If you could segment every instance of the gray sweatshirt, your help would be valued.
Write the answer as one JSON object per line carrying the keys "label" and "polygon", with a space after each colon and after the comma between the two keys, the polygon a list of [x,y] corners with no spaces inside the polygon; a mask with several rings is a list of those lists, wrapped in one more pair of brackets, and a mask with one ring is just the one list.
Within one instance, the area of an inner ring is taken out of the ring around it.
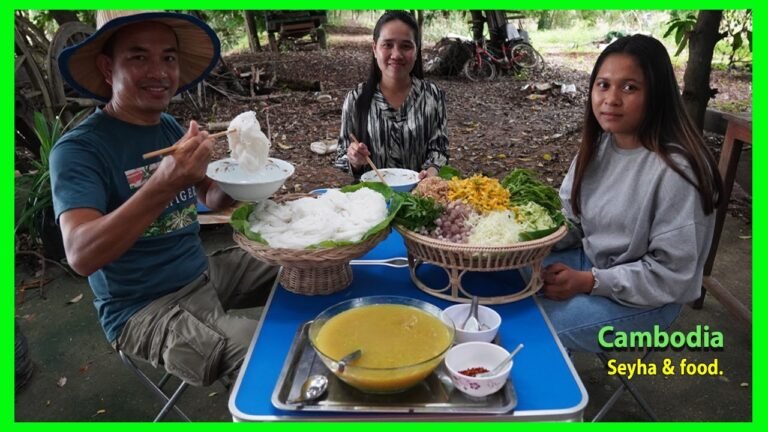
{"label": "gray sweatshirt", "polygon": [[[617,148],[610,134],[604,134],[594,159],[586,171],[581,190],[581,216],[577,219],[573,214],[570,198],[576,161],[571,164],[560,190],[565,216],[581,226],[583,233],[582,245],[587,256],[595,266],[598,286],[591,294],[608,297],[624,305],[636,307],[653,307],[671,303],[687,303],[700,297],[704,265],[712,240],[715,214],[704,215],[699,192],[655,154],[642,147],[630,150]],[[672,156],[688,174],[690,168],[681,156]]]}

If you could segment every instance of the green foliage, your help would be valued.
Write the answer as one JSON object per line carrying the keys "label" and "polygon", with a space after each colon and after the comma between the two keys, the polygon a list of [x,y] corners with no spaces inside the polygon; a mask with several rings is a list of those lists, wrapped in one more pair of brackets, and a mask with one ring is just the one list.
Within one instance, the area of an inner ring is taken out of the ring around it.
{"label": "green foliage", "polygon": [[709,101],[709,105],[712,107],[725,112],[737,113],[741,113],[751,111],[752,105],[751,100],[731,101],[722,101],[715,99]]}
{"label": "green foliage", "polygon": [[423,43],[426,45],[435,43],[448,34],[453,34],[471,37],[471,33],[470,26],[466,23],[469,19],[468,15],[468,11],[424,11],[425,14],[423,32]]}
{"label": "green foliage", "polygon": [[665,38],[673,34],[677,48],[674,56],[678,56],[687,47],[690,34],[693,30],[696,24],[697,16],[693,12],[689,12],[682,16],[674,16],[669,20],[667,30],[663,36]]}
{"label": "green foliage", "polygon": [[[728,58],[727,62],[728,68],[732,68],[736,63],[741,62],[751,63],[752,43],[752,10],[724,10],[719,30],[722,38],[716,45],[715,50]],[[677,56],[683,52],[687,46],[690,36],[696,26],[697,16],[694,10],[683,13],[673,11],[666,30],[664,37],[674,35],[677,50],[674,55]]]}
{"label": "green foliage", "polygon": [[[202,13],[202,19],[208,23],[216,32],[222,43],[222,51],[230,50],[241,44],[241,39],[246,38],[244,14],[242,10],[207,10]],[[263,24],[264,14],[257,13],[255,15],[258,29],[261,22],[261,28],[264,29]],[[245,44],[247,47],[247,40]]]}
{"label": "green foliage", "polygon": [[716,51],[724,52],[728,58],[728,68],[732,68],[736,63],[741,62],[751,63],[752,55],[752,10],[727,10],[724,11],[720,29],[724,36],[722,41],[716,46]]}
{"label": "green foliage", "polygon": [[[26,16],[36,25],[42,29],[51,36],[58,28],[58,25],[51,10],[27,10],[17,12]],[[95,27],[95,10],[72,10],[80,21]]]}
{"label": "green foliage", "polygon": [[24,230],[36,241],[41,239],[41,232],[44,215],[52,209],[52,196],[50,180],[49,160],[50,152],[54,145],[71,125],[76,124],[85,112],[85,110],[75,116],[72,121],[63,126],[60,116],[50,121],[40,112],[34,112],[34,131],[40,143],[39,160],[33,160],[34,171],[31,177],[28,195],[14,231]]}

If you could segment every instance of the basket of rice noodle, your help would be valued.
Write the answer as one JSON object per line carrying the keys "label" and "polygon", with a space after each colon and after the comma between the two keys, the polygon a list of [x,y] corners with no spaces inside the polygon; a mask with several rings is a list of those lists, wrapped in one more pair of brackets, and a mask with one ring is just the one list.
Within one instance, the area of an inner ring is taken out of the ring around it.
{"label": "basket of rice noodle", "polygon": [[349,261],[365,254],[389,235],[389,225],[397,212],[400,201],[388,186],[378,183],[361,183],[337,190],[330,189],[322,195],[299,194],[288,194],[274,201],[268,200],[261,203],[243,205],[234,212],[231,219],[235,242],[257,259],[270,264],[283,266],[278,279],[284,288],[295,293],[307,295],[330,294],[345,289],[352,281],[352,270]]}
{"label": "basket of rice noodle", "polygon": [[[509,292],[502,292],[497,295],[481,297],[480,302],[486,304],[507,303],[523,299],[536,293],[543,284],[540,274],[543,259],[549,254],[554,244],[566,235],[567,229],[558,194],[551,186],[542,183],[529,171],[518,168],[500,182],[496,179],[480,176],[463,179],[454,176],[450,179],[435,177],[423,180],[403,201],[400,211],[394,221],[395,229],[402,234],[408,251],[411,279],[418,288],[434,296],[451,301],[464,302],[470,301],[472,296],[462,285],[462,277],[469,271],[489,272],[515,269],[531,266],[532,278],[524,288],[510,287]],[[426,263],[437,265],[446,271],[449,282],[446,286],[436,287],[430,286],[417,275],[417,268]]]}

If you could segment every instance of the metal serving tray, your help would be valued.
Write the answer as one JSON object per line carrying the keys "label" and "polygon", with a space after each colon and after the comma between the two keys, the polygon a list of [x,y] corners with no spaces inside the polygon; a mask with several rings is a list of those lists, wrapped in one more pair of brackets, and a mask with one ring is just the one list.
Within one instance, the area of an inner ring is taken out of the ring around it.
{"label": "metal serving tray", "polygon": [[[294,339],[271,397],[272,403],[277,409],[295,411],[359,412],[380,413],[416,413],[499,414],[510,413],[517,404],[517,398],[511,378],[500,391],[488,396],[476,398],[468,396],[454,388],[449,375],[443,364],[417,386],[404,392],[387,395],[368,394],[358,390],[338,379],[322,362],[317,356],[308,339],[309,321],[300,327]],[[325,395],[316,400],[302,403],[286,403],[299,396],[301,387],[306,378],[313,374],[325,374],[329,380],[328,389]]]}

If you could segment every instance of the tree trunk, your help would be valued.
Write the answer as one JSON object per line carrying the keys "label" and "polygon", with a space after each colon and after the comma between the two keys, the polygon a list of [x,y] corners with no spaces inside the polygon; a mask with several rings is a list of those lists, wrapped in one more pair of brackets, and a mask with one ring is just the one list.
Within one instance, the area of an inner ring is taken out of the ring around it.
{"label": "tree trunk", "polygon": [[424,10],[417,10],[417,16],[416,14],[420,40],[416,42],[418,42],[419,46],[422,46],[423,39],[424,15],[425,14]]}
{"label": "tree trunk", "polygon": [[244,10],[244,18],[246,26],[246,32],[251,52],[261,51],[261,48],[258,35],[258,31],[255,18],[254,12],[251,10]]}
{"label": "tree trunk", "polygon": [[57,23],[60,26],[68,22],[78,22],[80,21],[75,11],[71,10],[51,10],[50,13],[53,18]]}
{"label": "tree trunk", "polygon": [[506,39],[506,28],[507,20],[505,11],[501,10],[486,10],[486,16],[489,33],[489,45],[499,50]]}
{"label": "tree trunk", "polygon": [[694,123],[702,131],[707,105],[709,100],[717,91],[710,88],[710,82],[711,64],[715,45],[723,37],[718,32],[722,14],[722,10],[701,10],[698,15],[696,24],[689,40],[689,57],[684,75],[683,101],[687,111]]}
{"label": "tree trunk", "polygon": [[478,41],[482,41],[484,37],[483,38],[483,33],[485,25],[485,17],[482,10],[470,10],[471,15],[472,19],[472,30],[473,40]]}

